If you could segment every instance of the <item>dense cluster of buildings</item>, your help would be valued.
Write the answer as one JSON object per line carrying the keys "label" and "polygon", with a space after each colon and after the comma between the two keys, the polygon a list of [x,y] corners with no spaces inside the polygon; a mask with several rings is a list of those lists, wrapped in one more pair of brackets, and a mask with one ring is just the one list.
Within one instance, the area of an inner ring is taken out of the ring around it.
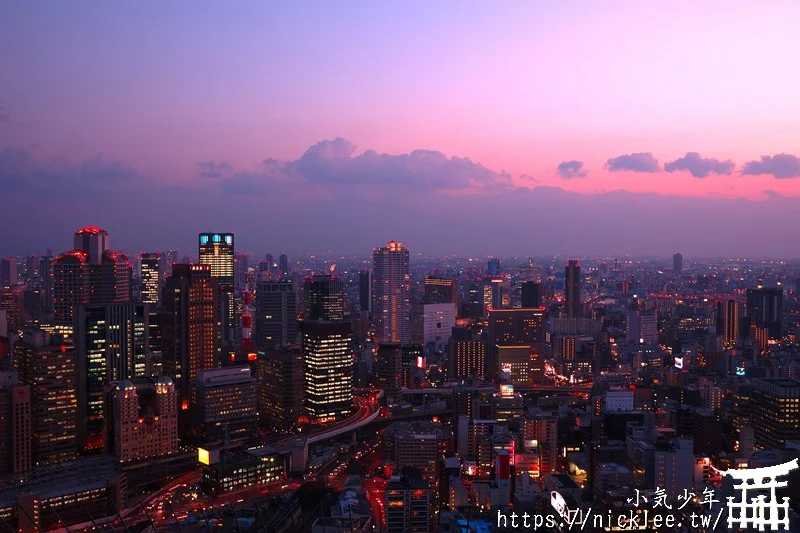
{"label": "dense cluster of buildings", "polygon": [[[271,483],[327,465],[329,450],[309,458],[309,443],[291,438],[344,422],[359,412],[358,395],[377,388],[382,390],[380,422],[359,434],[349,454],[375,439],[374,454],[383,470],[348,479],[336,504],[313,524],[313,531],[478,531],[500,513],[552,513],[554,493],[571,509],[630,512],[632,494],[663,495],[673,500],[685,493],[713,492],[721,502],[731,493],[720,472],[780,464],[797,457],[800,446],[800,350],[797,339],[800,286],[786,287],[787,265],[743,262],[689,263],[678,253],[664,262],[603,259],[538,262],[531,259],[415,259],[402,243],[391,241],[373,251],[371,260],[305,257],[291,264],[286,254],[255,261],[252,254],[237,253],[232,233],[199,233],[196,256],[179,258],[175,251],[143,253],[132,258],[110,248],[108,232],[93,226],[76,231],[72,249],[55,256],[4,259],[0,265],[0,470],[0,517],[24,531],[44,529],[74,516],[112,516],[136,490],[197,468],[204,492],[213,496]],[[796,483],[785,491],[797,506]],[[695,501],[685,511],[703,512]]]}

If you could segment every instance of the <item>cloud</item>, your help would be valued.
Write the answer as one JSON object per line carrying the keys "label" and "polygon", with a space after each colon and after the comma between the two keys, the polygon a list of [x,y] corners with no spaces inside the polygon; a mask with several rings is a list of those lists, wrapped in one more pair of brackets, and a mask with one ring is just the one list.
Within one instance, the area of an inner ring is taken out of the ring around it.
{"label": "cloud", "polygon": [[415,150],[406,154],[382,154],[370,149],[358,155],[356,146],[346,139],[337,138],[319,142],[308,148],[300,158],[292,161],[264,160],[258,168],[251,172],[240,172],[223,181],[223,190],[234,193],[266,193],[273,185],[290,183],[315,185],[331,188],[354,187],[373,187],[392,190],[443,191],[489,190],[513,186],[513,178],[506,172],[497,172],[467,158],[449,157],[439,151]]}
{"label": "cloud", "polygon": [[781,153],[770,156],[762,156],[759,161],[751,161],[746,163],[742,170],[742,175],[759,175],[770,174],[776,178],[781,179],[786,179],[800,177],[800,158],[791,154]]}
{"label": "cloud", "polygon": [[695,152],[687,152],[684,156],[671,162],[665,163],[664,168],[665,172],[688,171],[693,176],[697,178],[706,178],[709,174],[730,175],[736,166],[732,160],[721,161],[716,159],[701,157],[699,153]]}
{"label": "cloud", "polygon": [[35,149],[8,147],[0,151],[0,188],[11,193],[53,194],[64,197],[104,195],[111,190],[119,190],[120,185],[135,184],[143,177],[138,170],[122,160],[109,160],[100,153],[76,165],[67,158],[43,156]]}
{"label": "cloud", "polygon": [[233,166],[227,162],[217,163],[213,161],[202,161],[197,163],[202,169],[200,177],[212,179],[217,179],[223,177],[224,174],[233,170]]}
{"label": "cloud", "polygon": [[565,161],[559,164],[557,168],[558,173],[561,177],[566,179],[586,177],[587,173],[583,165],[583,161],[572,160],[570,161]]}
{"label": "cloud", "polygon": [[660,168],[658,161],[651,153],[633,153],[609,159],[606,163],[606,169],[611,172],[624,171],[629,171],[645,173],[651,173],[658,172]]}

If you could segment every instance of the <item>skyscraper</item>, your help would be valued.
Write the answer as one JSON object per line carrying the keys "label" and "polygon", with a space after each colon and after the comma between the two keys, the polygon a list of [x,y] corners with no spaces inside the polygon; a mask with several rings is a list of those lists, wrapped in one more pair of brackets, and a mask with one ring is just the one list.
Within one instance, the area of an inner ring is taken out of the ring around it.
{"label": "skyscraper", "polygon": [[83,305],[76,308],[74,336],[77,360],[77,395],[78,421],[77,432],[79,448],[82,452],[92,450],[101,451],[104,447],[104,386],[111,381],[129,380],[147,375],[149,351],[149,308],[148,304],[116,303],[117,304]]}
{"label": "skyscraper", "polygon": [[159,304],[162,281],[162,275],[161,254],[157,252],[153,253],[145,252],[141,254],[140,263],[141,302],[148,304]]}
{"label": "skyscraper", "polygon": [[569,260],[565,269],[565,288],[564,288],[566,307],[566,313],[569,318],[578,318],[583,316],[582,303],[582,292],[581,269],[577,260]]}
{"label": "skyscraper", "polygon": [[680,253],[675,253],[673,256],[673,272],[676,277],[682,275],[683,269],[683,255]]}
{"label": "skyscraper", "polygon": [[301,325],[301,347],[303,356],[305,379],[304,402],[306,414],[313,423],[328,422],[348,414],[353,410],[353,373],[354,363],[351,328],[349,322],[303,321]]}
{"label": "skyscraper", "polygon": [[746,302],[746,310],[747,316],[753,324],[760,328],[767,328],[770,339],[780,339],[782,335],[783,307],[783,292],[781,287],[767,288],[760,286],[757,288],[747,290]]}
{"label": "skyscraper", "polygon": [[737,300],[728,300],[726,301],[721,301],[716,304],[715,316],[716,334],[723,337],[723,343],[728,347],[733,346],[739,340],[739,329],[740,323],[738,310],[739,306]]}
{"label": "skyscraper", "polygon": [[74,249],[61,254],[53,261],[53,308],[56,325],[72,328],[75,307],[82,304],[99,304],[131,301],[132,266],[125,255],[108,248],[109,238],[107,231],[94,226],[87,226],[76,231],[74,238]]}
{"label": "skyscraper", "polygon": [[377,375],[380,386],[388,397],[393,397],[399,392],[402,385],[402,350],[400,345],[395,343],[385,343],[379,345],[377,352]]}
{"label": "skyscraper", "polygon": [[528,280],[521,283],[521,308],[537,308],[542,306],[542,283]]}
{"label": "skyscraper", "polygon": [[220,314],[222,321],[222,336],[224,340],[231,341],[236,327],[236,311],[234,295],[235,269],[234,235],[230,233],[199,233],[199,264],[210,265],[211,275],[216,278],[221,301]]}
{"label": "skyscraper", "polygon": [[408,344],[410,334],[410,290],[409,251],[401,242],[390,241],[383,247],[373,249],[373,309],[375,324],[375,341],[379,343],[393,343]]}
{"label": "skyscraper", "polygon": [[256,364],[256,378],[258,390],[258,413],[263,425],[286,430],[296,424],[303,414],[304,372],[302,351],[295,347],[290,349],[270,350],[258,353]]}
{"label": "skyscraper", "polygon": [[512,309],[490,310],[489,315],[489,334],[485,376],[490,379],[496,379],[500,373],[500,365],[498,355],[498,346],[529,346],[535,348],[543,341],[544,321],[545,309]]}
{"label": "skyscraper", "polygon": [[19,383],[30,385],[32,432],[32,456],[36,464],[54,463],[74,458],[77,454],[76,435],[76,359],[73,347],[62,344],[60,338],[41,330],[28,330],[16,344],[14,364],[19,376]]}
{"label": "skyscraper", "polygon": [[164,373],[173,379],[178,389],[183,409],[188,409],[190,405],[191,392],[199,371],[218,367],[220,352],[219,303],[217,281],[211,274],[211,267],[207,265],[174,264],[172,277],[168,278],[162,291],[161,332],[163,365]]}
{"label": "skyscraper", "polygon": [[46,314],[52,311],[53,301],[53,272],[52,268],[53,262],[53,257],[49,254],[40,258],[39,275],[40,275],[43,301],[43,310]]}
{"label": "skyscraper", "polygon": [[205,370],[198,372],[196,391],[192,409],[193,428],[197,430],[202,443],[206,446],[216,447],[223,444],[225,448],[234,447],[245,443],[252,435],[256,426],[258,414],[257,409],[256,381],[253,377],[249,366],[244,365],[217,369]]}
{"label": "skyscraper", "polygon": [[12,473],[17,474],[29,471],[32,466],[31,443],[31,405],[30,386],[26,384],[19,384],[18,372],[3,372],[0,384],[0,474]]}
{"label": "skyscraper", "polygon": [[784,447],[787,441],[797,441],[800,437],[800,381],[793,379],[755,379],[752,383],[752,401],[753,413],[750,421],[754,427],[755,446],[762,449],[780,449]]}
{"label": "skyscraper", "polygon": [[282,276],[290,272],[290,269],[288,257],[286,254],[280,254],[278,263],[278,267]]}
{"label": "skyscraper", "polygon": [[17,264],[15,259],[11,258],[5,258],[0,261],[0,288],[9,288],[17,283]]}
{"label": "skyscraper", "polygon": [[344,319],[344,284],[338,277],[326,275],[305,278],[303,282],[303,320],[311,320],[339,321]]}
{"label": "skyscraper", "polygon": [[496,276],[500,275],[501,271],[501,267],[499,259],[495,258],[489,258],[487,266],[487,276]]}
{"label": "skyscraper", "polygon": [[254,345],[261,350],[297,344],[297,297],[295,285],[292,281],[263,281],[258,283],[256,290],[255,313],[255,330],[253,334]]}

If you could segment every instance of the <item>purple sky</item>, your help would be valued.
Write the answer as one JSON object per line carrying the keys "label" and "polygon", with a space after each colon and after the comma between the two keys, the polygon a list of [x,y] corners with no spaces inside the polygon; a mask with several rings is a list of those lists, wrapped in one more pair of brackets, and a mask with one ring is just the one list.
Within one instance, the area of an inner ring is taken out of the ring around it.
{"label": "purple sky", "polygon": [[0,50],[0,114],[0,226],[5,230],[1,253],[22,253],[68,247],[72,230],[87,223],[105,226],[116,245],[127,249],[192,248],[197,231],[236,231],[240,248],[258,251],[363,252],[392,237],[417,250],[474,253],[668,253],[795,256],[799,246],[785,233],[800,222],[800,79],[794,66],[800,45],[800,3],[794,2],[612,2],[485,2],[354,2],[17,2],[0,5]]}

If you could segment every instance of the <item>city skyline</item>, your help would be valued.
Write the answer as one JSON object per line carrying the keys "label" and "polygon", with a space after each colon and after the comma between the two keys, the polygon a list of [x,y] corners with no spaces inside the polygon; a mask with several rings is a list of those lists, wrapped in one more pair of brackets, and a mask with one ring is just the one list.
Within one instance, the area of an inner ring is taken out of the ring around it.
{"label": "city skyline", "polygon": [[[66,6],[45,2],[7,6],[0,23],[0,44],[18,52],[2,62],[9,81],[0,101],[0,183],[6,200],[0,221],[17,229],[4,244],[3,253],[28,254],[30,241],[61,249],[54,226],[80,227],[91,222],[110,229],[125,249],[192,249],[188,240],[211,226],[238,234],[240,249],[314,250],[356,254],[392,237],[421,252],[466,250],[475,254],[525,254],[527,249],[566,254],[666,254],[671,248],[690,254],[791,257],[795,249],[779,236],[800,218],[794,206],[800,193],[796,80],[786,68],[800,38],[788,27],[800,8],[791,2],[681,4],[667,8],[621,1],[607,6],[490,6],[458,11],[454,4],[352,7],[251,5],[238,11],[207,4],[132,4],[116,9],[84,2]],[[752,73],[769,72],[769,83]]]}

